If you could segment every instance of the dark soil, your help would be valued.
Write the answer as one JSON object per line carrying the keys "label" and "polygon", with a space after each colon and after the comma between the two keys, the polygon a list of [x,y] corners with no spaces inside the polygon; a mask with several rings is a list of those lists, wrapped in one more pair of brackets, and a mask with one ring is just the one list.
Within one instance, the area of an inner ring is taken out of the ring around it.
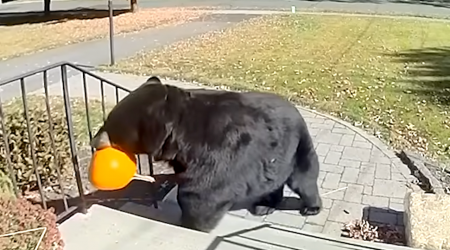
{"label": "dark soil", "polygon": [[441,182],[443,187],[446,189],[447,193],[450,191],[450,166],[446,167],[439,167],[438,165],[430,163],[425,162],[424,164],[430,171],[435,178]]}

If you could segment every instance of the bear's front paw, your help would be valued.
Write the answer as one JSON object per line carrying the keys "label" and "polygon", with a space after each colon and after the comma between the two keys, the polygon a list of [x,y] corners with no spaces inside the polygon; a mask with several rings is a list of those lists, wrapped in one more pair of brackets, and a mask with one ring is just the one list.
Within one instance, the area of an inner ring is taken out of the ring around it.
{"label": "bear's front paw", "polygon": [[259,206],[255,206],[250,209],[249,208],[249,212],[253,215],[258,216],[263,216],[272,214],[277,209],[270,207],[265,206],[257,205]]}
{"label": "bear's front paw", "polygon": [[321,207],[318,206],[312,207],[305,206],[300,209],[300,214],[303,216],[313,216],[319,214],[321,210]]}

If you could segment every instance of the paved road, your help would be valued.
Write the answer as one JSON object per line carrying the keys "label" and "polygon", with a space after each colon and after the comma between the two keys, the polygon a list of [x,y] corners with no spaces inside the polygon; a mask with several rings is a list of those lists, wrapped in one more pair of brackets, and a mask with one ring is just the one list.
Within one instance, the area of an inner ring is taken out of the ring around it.
{"label": "paved road", "polygon": [[[229,9],[290,9],[292,5],[296,5],[297,9],[305,11],[318,10],[345,11],[386,14],[406,14],[445,17],[450,17],[450,9],[446,7],[450,6],[450,2],[435,0],[422,1],[418,0],[344,0],[324,1],[286,0],[139,0],[140,6],[144,8],[155,7],[194,6],[214,6]],[[82,7],[99,8],[106,8],[107,0],[86,0],[72,1],[54,1],[52,4],[52,10],[64,10]],[[19,4],[8,4],[0,5],[0,13],[5,12],[42,11],[42,1],[30,2]],[[117,8],[128,8],[128,0],[113,0]]]}

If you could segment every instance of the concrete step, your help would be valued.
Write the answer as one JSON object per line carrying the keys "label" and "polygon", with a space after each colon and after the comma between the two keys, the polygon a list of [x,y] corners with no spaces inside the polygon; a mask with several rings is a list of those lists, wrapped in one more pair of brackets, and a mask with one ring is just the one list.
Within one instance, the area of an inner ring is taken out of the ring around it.
{"label": "concrete step", "polygon": [[181,249],[192,250],[205,249],[214,239],[214,237],[199,232],[193,231],[130,214],[99,205],[93,205],[87,214],[77,214],[70,218],[59,226],[65,245],[65,250],[120,250],[125,249],[129,250],[134,249]]}
{"label": "concrete step", "polygon": [[227,214],[214,231],[208,234],[179,227],[180,210],[176,202],[176,189],[173,189],[159,205],[157,210],[149,204],[139,204],[131,202],[126,203],[118,210],[99,205],[92,205],[87,215],[77,214],[66,221],[59,227],[66,245],[65,250],[103,250],[142,249],[175,250],[262,250],[314,250],[320,249],[335,250],[350,249],[357,250],[378,249],[405,250],[409,248],[383,244],[377,244],[347,239],[335,238],[320,234],[309,233],[296,229],[272,225],[268,223],[250,220]]}

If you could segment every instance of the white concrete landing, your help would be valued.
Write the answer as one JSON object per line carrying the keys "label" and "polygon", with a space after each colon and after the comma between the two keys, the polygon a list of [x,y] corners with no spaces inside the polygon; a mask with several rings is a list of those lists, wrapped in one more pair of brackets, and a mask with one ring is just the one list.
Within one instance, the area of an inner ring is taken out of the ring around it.
{"label": "white concrete landing", "polygon": [[125,249],[129,250],[134,249],[181,249],[192,250],[205,249],[214,239],[214,237],[197,232],[187,230],[173,226],[115,210],[99,205],[93,205],[89,210],[87,215],[77,214],[66,221],[59,227],[65,244],[65,250],[104,250]]}
{"label": "white concrete landing", "polygon": [[148,206],[130,202],[121,207],[120,211],[99,205],[92,205],[87,215],[77,214],[66,221],[59,227],[65,243],[65,250],[130,250],[134,249],[183,250],[317,250],[325,249],[330,250],[340,250],[344,249],[361,250],[389,249],[393,250],[412,249],[390,245],[370,243],[359,241],[332,237],[319,234],[309,233],[299,230],[246,219],[229,214],[225,217],[214,231],[208,234],[186,229],[178,226],[180,211],[175,199],[176,189],[173,189],[160,204],[158,209],[153,208],[150,203]]}

